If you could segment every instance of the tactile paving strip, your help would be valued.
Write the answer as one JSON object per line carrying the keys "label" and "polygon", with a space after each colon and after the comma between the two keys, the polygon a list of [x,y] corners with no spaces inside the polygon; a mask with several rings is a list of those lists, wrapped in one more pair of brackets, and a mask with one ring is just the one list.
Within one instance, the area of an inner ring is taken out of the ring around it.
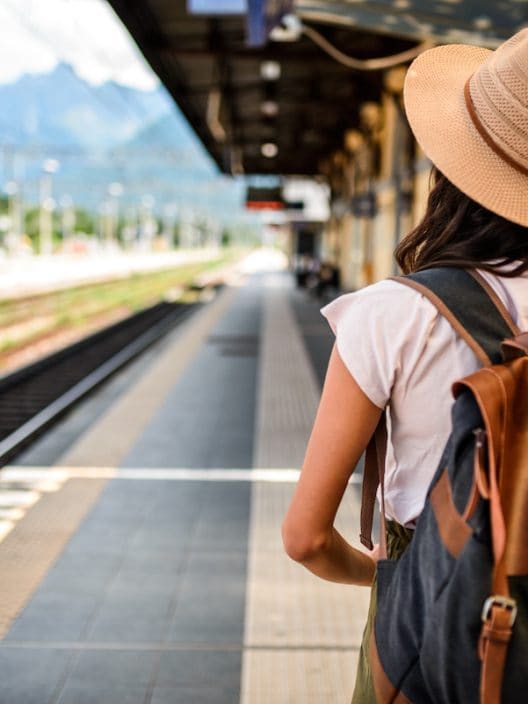
{"label": "tactile paving strip", "polygon": [[300,467],[304,456],[306,444],[316,413],[320,392],[293,314],[288,299],[288,289],[284,287],[275,287],[266,292],[258,383],[258,401],[254,461],[254,466],[265,468]]}
{"label": "tactile paving strip", "polygon": [[[255,482],[252,489],[252,500],[241,704],[298,704],[347,701],[352,693],[358,652],[368,607],[369,589],[332,584],[319,579],[288,558],[284,552],[280,535],[280,526],[294,488],[292,484]],[[288,300],[288,290],[275,287],[266,298],[262,353],[260,362],[255,467],[300,467],[319,400],[319,390]],[[359,500],[355,488],[350,488],[341,506],[337,523],[339,528],[349,539],[359,524]]]}

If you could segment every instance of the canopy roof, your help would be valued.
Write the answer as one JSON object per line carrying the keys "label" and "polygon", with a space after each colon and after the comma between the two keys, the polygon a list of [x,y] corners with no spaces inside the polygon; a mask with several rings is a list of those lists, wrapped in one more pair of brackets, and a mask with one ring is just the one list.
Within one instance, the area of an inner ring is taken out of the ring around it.
{"label": "canopy roof", "polygon": [[375,1],[355,0],[328,1],[322,0],[298,0],[295,4],[296,12],[308,20],[334,22],[345,24],[373,32],[390,34],[417,39],[432,38],[438,43],[473,43],[479,45],[493,47],[510,36],[523,26],[528,24],[528,0],[426,0],[379,0]]}
{"label": "canopy roof", "polygon": [[[359,126],[359,108],[365,101],[379,101],[382,89],[381,71],[358,71],[345,66],[327,53],[309,37],[303,34],[294,41],[272,41],[262,48],[249,48],[246,41],[244,17],[235,15],[213,17],[188,14],[186,0],[109,0],[145,56],[181,109],[222,171],[229,173],[290,174],[314,175],[319,172],[321,159],[342,146],[344,131]],[[383,57],[409,49],[425,38],[447,41],[469,41],[492,46],[515,31],[528,17],[528,0],[452,0],[427,3],[427,13],[421,0],[394,0],[390,2],[363,2],[359,0],[328,2],[297,0],[294,7],[297,15],[338,49],[359,59]],[[280,75],[273,80],[262,76],[262,65],[270,60],[279,65]]]}

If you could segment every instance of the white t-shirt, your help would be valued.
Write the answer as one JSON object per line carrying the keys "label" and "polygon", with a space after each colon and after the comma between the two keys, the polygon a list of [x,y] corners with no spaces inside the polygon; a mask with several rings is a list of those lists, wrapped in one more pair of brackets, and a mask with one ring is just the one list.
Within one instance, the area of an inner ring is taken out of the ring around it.
{"label": "white t-shirt", "polygon": [[[386,463],[385,496],[387,517],[405,525],[412,525],[421,512],[429,484],[436,469],[450,432],[451,386],[454,381],[478,370],[480,363],[470,348],[455,332],[430,301],[417,291],[391,280],[385,280],[353,293],[343,295],[321,309],[336,336],[336,345],[342,360],[362,390],[376,406],[383,408],[390,402],[389,438]],[[480,272],[497,293],[521,330],[528,330],[528,272],[521,277],[507,278]]]}

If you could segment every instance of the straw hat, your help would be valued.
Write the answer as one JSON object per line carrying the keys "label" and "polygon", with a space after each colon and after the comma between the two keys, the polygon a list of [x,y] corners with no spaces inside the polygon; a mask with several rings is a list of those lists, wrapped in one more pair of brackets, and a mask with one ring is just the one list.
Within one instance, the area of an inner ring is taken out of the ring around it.
{"label": "straw hat", "polygon": [[463,192],[481,205],[511,221],[528,227],[528,28],[520,31],[494,51],[466,45],[445,45],[428,50],[415,59],[408,70],[404,87],[404,98],[407,117],[416,138],[425,153],[443,174]]}

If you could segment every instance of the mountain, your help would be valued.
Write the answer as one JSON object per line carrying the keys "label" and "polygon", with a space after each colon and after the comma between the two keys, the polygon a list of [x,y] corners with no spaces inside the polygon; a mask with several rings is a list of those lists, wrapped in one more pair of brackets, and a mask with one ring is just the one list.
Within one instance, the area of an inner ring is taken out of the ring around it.
{"label": "mountain", "polygon": [[148,122],[154,121],[173,109],[170,99],[162,87],[152,91],[139,91],[111,82],[94,87],[79,77],[70,66],[60,62],[54,70],[46,74],[29,74],[10,84],[0,85],[0,103],[2,107],[0,118],[0,139],[2,143],[24,147],[29,145],[60,148],[69,147],[87,148],[111,146],[133,136]]}
{"label": "mountain", "polygon": [[141,130],[130,140],[116,148],[113,153],[118,156],[124,154],[132,155],[136,153],[146,159],[163,159],[166,163],[170,163],[188,167],[202,176],[212,176],[217,172],[217,168],[212,159],[189,125],[177,111],[171,111],[146,126]]}
{"label": "mountain", "polygon": [[110,81],[96,87],[87,83],[67,64],[61,62],[48,74],[26,75],[11,84],[0,85],[0,145],[4,152],[4,159],[0,160],[0,184],[14,180],[20,183],[26,202],[38,203],[44,159],[53,158],[59,162],[59,168],[53,175],[53,196],[57,202],[67,195],[77,204],[97,210],[108,196],[109,183],[118,182],[123,183],[122,205],[135,205],[148,193],[160,209],[168,202],[184,203],[193,209],[217,208],[217,203],[237,210],[240,202],[240,187],[219,175],[217,167],[163,86],[150,91],[138,90]]}
{"label": "mountain", "polygon": [[[125,188],[121,201],[125,204],[132,204],[150,194],[159,203],[173,203],[199,209],[205,208],[207,203],[216,209],[227,194],[229,203],[229,191],[236,192],[235,203],[240,203],[240,189],[229,179],[220,175],[216,166],[195,135],[177,112],[172,111],[147,126],[128,141],[106,150],[93,150],[82,160],[74,159],[75,163],[65,162],[54,178],[57,190],[59,184],[77,201],[102,201],[109,183],[121,182]],[[216,199],[215,194],[219,189],[223,192],[220,200]]]}

